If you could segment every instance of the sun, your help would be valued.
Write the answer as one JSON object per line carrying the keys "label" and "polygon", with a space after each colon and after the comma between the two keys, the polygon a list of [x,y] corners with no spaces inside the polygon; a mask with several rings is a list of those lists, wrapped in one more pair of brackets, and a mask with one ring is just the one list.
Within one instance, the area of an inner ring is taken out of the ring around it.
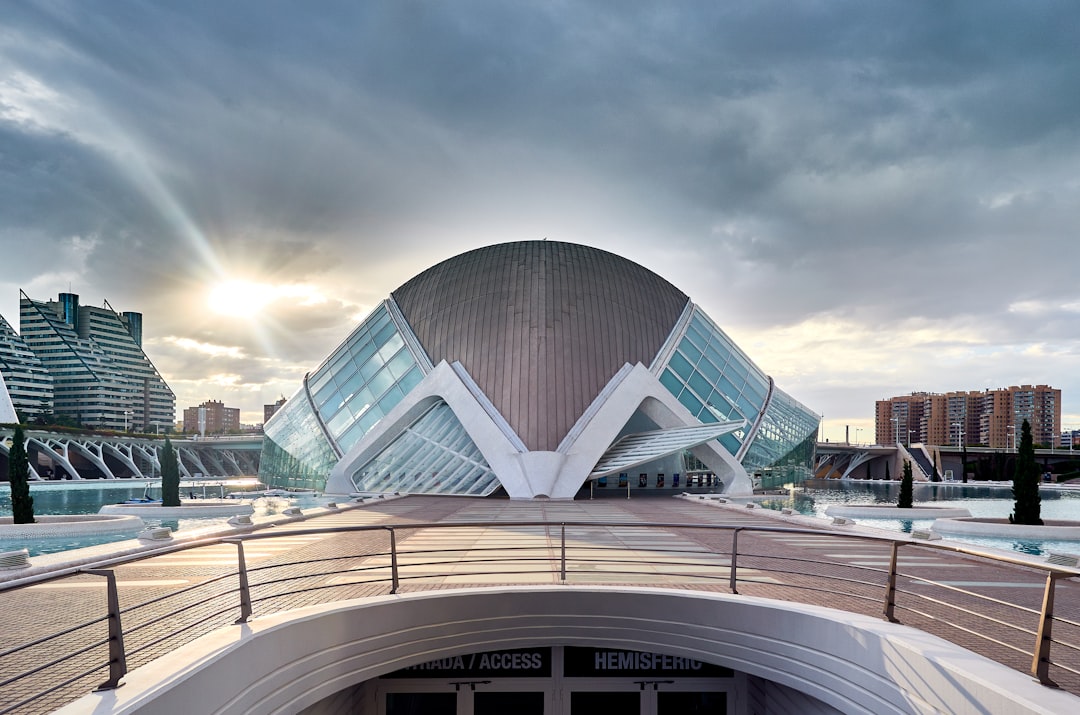
{"label": "sun", "polygon": [[276,292],[273,286],[256,282],[240,280],[231,280],[219,284],[212,288],[207,297],[207,305],[211,311],[221,315],[233,317],[248,318],[254,317],[263,311],[269,303],[275,299]]}

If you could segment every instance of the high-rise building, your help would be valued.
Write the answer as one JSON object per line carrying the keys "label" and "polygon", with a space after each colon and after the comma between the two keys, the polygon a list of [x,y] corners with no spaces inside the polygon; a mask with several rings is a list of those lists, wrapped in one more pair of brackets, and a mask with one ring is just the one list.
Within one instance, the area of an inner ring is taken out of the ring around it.
{"label": "high-rise building", "polygon": [[7,386],[7,391],[15,410],[26,420],[31,421],[38,416],[51,411],[53,402],[53,379],[42,362],[16,332],[4,317],[0,315],[0,374]]}
{"label": "high-rise building", "polygon": [[186,408],[183,414],[183,433],[214,434],[224,434],[240,431],[240,409],[225,407],[221,401],[208,400],[198,406]]}
{"label": "high-rise building", "polygon": [[1016,448],[1024,420],[1028,421],[1036,445],[1057,446],[1061,423],[1061,390],[1045,385],[1023,385],[984,391],[950,392],[943,395],[921,392],[877,401],[875,406],[876,441],[880,444],[904,443],[927,441],[934,444],[979,445],[1004,449]]}
{"label": "high-rise building", "polygon": [[87,426],[106,429],[147,431],[172,425],[175,419],[175,396],[142,349],[142,314],[132,312],[118,313],[106,302],[104,307],[81,306],[77,294],[61,293],[56,301],[35,301],[20,291],[20,338],[51,376],[53,395],[51,410],[56,414],[68,416]]}

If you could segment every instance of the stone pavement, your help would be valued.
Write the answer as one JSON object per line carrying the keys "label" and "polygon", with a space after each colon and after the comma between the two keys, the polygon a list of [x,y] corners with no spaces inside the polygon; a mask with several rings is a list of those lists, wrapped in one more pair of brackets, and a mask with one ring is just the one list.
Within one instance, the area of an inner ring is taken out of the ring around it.
{"label": "stone pavement", "polygon": [[[277,537],[248,541],[244,547],[256,617],[309,605],[390,592],[387,531],[317,534],[314,529],[338,526],[493,523],[448,529],[400,529],[397,534],[402,592],[483,585],[559,584],[560,522],[589,522],[595,525],[566,527],[567,583],[640,585],[729,592],[731,531],[692,529],[689,525],[787,526],[763,511],[669,498],[562,502],[518,502],[442,497],[411,497],[374,503],[270,529]],[[86,574],[0,592],[0,612],[8,615],[0,644],[0,712],[46,713],[85,694],[107,678],[105,578]],[[934,633],[1025,673],[1029,671],[1035,631],[1045,578],[1041,572],[910,545],[901,548],[896,616],[900,622]],[[235,545],[219,544],[152,557],[116,567],[128,668],[134,669],[206,633],[234,622],[239,615]],[[881,616],[890,545],[822,531],[810,534],[744,531],[738,535],[738,593],[832,607],[875,616]],[[1058,581],[1055,616],[1080,625],[1080,579]],[[1080,677],[1054,666],[1050,676],[1069,692],[1080,695]],[[1080,626],[1056,622],[1054,639],[1080,645]],[[1080,671],[1080,652],[1056,645],[1050,657]],[[630,528],[622,523],[674,525],[650,529]],[[545,526],[514,526],[517,521],[545,521]],[[65,635],[41,643],[41,638],[60,631]],[[78,656],[56,663],[61,656],[83,650]],[[969,593],[983,594],[993,600],[981,601]],[[40,691],[46,696],[20,704]],[[11,650],[27,643],[38,643],[25,650]],[[994,641],[976,635],[994,633]]]}

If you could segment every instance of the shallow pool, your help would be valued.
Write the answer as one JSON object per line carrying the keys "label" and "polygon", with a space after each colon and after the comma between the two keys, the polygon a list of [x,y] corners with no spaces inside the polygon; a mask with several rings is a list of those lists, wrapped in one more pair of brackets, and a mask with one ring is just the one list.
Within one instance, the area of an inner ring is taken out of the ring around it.
{"label": "shallow pool", "polygon": [[[147,483],[144,479],[136,482],[59,482],[31,483],[31,490],[35,514],[46,515],[96,514],[102,506],[144,496]],[[137,531],[127,531],[122,533],[79,536],[65,536],[32,540],[0,540],[0,551],[5,551],[27,548],[31,556],[58,552],[135,538]],[[142,519],[148,527],[166,526],[176,532],[188,531],[227,524],[228,517],[208,517],[177,519]],[[320,498],[308,493],[289,500],[277,499],[255,500],[255,516],[277,513],[287,506],[306,508],[318,505]],[[206,496],[213,498],[236,491],[250,490],[258,481],[252,478],[239,478],[206,487]],[[0,490],[0,516],[12,516],[10,492],[5,482]],[[186,483],[182,484],[182,495],[200,497],[204,494],[202,486]],[[160,490],[154,483],[152,496],[160,496]]]}
{"label": "shallow pool", "polygon": [[[791,489],[787,495],[762,499],[762,505],[776,510],[790,508],[802,514],[826,518],[825,510],[831,505],[897,504],[900,484],[864,481],[813,480],[798,488]],[[1014,506],[1010,485],[945,483],[941,484],[915,484],[913,492],[915,505],[967,508],[973,517],[1007,518]],[[1080,554],[1080,541],[1033,541],[995,538],[958,536],[951,539],[977,545],[1044,556],[1047,552]],[[1080,491],[1045,488],[1041,490],[1041,515],[1044,520],[1080,520]],[[853,520],[860,525],[904,533],[917,529],[930,529],[933,519],[910,520],[857,517]]]}

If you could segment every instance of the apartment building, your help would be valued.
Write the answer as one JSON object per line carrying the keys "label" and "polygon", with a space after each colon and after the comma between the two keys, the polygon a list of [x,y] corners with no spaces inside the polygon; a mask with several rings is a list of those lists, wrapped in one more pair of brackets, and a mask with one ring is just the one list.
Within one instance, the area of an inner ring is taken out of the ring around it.
{"label": "apartment building", "polygon": [[[0,352],[9,363],[14,356],[24,361],[23,384],[35,392],[20,393],[16,409],[48,411],[73,418],[85,426],[102,429],[149,431],[171,426],[175,418],[175,396],[142,349],[142,314],[134,312],[117,313],[106,301],[103,307],[81,306],[78,294],[61,293],[55,301],[36,301],[20,291],[20,330],[17,340],[0,341]],[[19,349],[20,343],[32,353],[34,360]],[[48,394],[46,375],[51,382],[51,400]],[[20,384],[18,377],[9,383]]]}
{"label": "apartment building", "polygon": [[1027,420],[1031,427],[1033,440],[1036,444],[1058,446],[1061,429],[1061,390],[1045,385],[1022,385],[983,391],[960,391],[941,394],[922,392],[877,401],[875,407],[876,441],[880,444],[923,442],[954,445],[982,445],[994,448],[1011,449],[1016,447],[1023,422]]}

